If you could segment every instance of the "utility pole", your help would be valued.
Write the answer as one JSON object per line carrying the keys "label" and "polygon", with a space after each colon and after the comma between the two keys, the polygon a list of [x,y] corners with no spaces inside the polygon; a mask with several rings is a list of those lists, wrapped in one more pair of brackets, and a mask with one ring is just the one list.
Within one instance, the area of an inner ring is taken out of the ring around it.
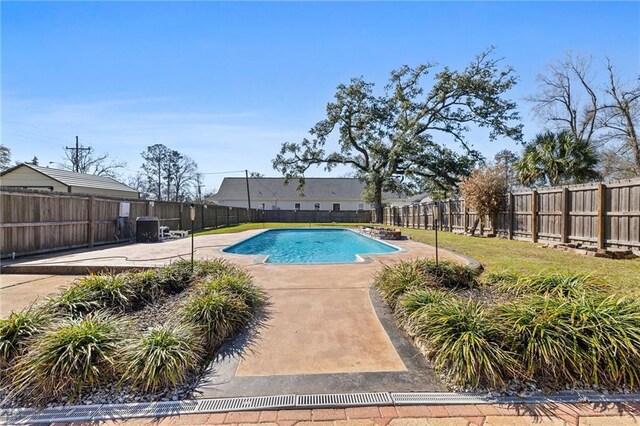
{"label": "utility pole", "polygon": [[77,135],[74,140],[76,140],[75,147],[65,147],[66,150],[71,150],[75,151],[72,162],[73,162],[74,169],[73,171],[78,173],[80,164],[79,163],[79,152],[82,151],[89,151],[92,149],[88,147],[82,147],[82,149],[79,145],[79,139]]}
{"label": "utility pole", "polygon": [[251,221],[251,203],[249,185],[249,181],[248,170],[245,170],[246,190],[247,190],[248,210],[248,217],[250,223]]}

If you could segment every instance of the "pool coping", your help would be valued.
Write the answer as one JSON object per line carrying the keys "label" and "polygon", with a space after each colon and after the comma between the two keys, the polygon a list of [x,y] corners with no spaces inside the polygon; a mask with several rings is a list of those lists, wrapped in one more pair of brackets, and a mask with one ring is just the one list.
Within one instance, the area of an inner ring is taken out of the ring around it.
{"label": "pool coping", "polygon": [[[218,250],[219,252],[229,256],[253,256],[254,260],[253,264],[286,265],[337,265],[366,264],[371,263],[376,259],[371,256],[384,256],[405,253],[409,250],[394,245],[385,241],[373,238],[350,228],[343,228],[337,227],[329,229],[321,227],[310,227],[308,228],[268,228],[246,238]],[[381,253],[366,253],[362,254],[358,253],[355,254],[357,260],[352,262],[294,262],[272,263],[268,262],[269,256],[270,255],[232,253],[224,251],[230,248],[234,247],[259,236],[267,232],[280,231],[285,231],[288,230],[302,231],[307,230],[346,230],[379,243],[389,246],[397,250],[395,252]]]}

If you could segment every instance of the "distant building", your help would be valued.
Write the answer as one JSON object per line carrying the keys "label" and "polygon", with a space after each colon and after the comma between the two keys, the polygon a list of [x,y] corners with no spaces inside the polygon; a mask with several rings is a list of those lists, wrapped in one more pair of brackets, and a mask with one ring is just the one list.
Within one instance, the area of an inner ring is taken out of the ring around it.
{"label": "distant building", "polygon": [[85,194],[120,198],[135,199],[139,198],[139,193],[134,189],[109,177],[86,174],[28,164],[21,164],[5,171],[0,174],[0,187],[7,190],[14,189],[27,189],[44,191]]}
{"label": "distant building", "polygon": [[[298,180],[290,180],[287,185],[284,178],[249,178],[249,192],[251,200],[251,207],[264,210],[301,210],[346,211],[369,210],[373,207],[364,201],[362,194],[365,185],[356,178],[306,178],[302,193],[298,189]],[[226,177],[223,181],[218,192],[207,200],[216,204],[233,207],[247,207],[247,184],[245,178]],[[399,203],[406,204],[407,198],[391,193],[385,193],[382,200],[387,203]]]}

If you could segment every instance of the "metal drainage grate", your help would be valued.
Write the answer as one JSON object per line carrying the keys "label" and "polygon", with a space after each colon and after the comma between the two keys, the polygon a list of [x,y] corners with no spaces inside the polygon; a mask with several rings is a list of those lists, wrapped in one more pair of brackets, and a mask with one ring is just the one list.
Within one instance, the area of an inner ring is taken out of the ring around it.
{"label": "metal drainage grate", "polygon": [[485,394],[461,394],[444,392],[438,393],[437,392],[431,393],[391,393],[391,398],[394,404],[399,405],[428,404],[437,404],[441,405],[448,404],[469,404],[493,402],[493,400],[488,398]]}
{"label": "metal drainage grate", "polygon": [[136,403],[124,404],[104,404],[90,420],[101,420],[142,417],[159,417],[196,412],[198,403],[194,400],[184,400],[186,401],[168,402]]}
{"label": "metal drainage grate", "polygon": [[0,409],[0,424],[29,424],[63,422],[109,420],[144,417],[161,417],[194,413],[202,413],[269,409],[339,407],[374,405],[445,404],[473,404],[496,403],[510,404],[564,402],[570,403],[587,401],[608,403],[615,402],[640,401],[640,393],[620,394],[607,395],[589,391],[566,391],[547,396],[541,395],[534,395],[522,398],[518,397],[496,397],[486,394],[428,393],[365,393],[343,394],[291,395],[229,398],[124,404],[53,407],[38,411],[30,408]]}
{"label": "metal drainage grate", "polygon": [[198,412],[215,412],[270,409],[285,408],[295,408],[295,395],[282,395],[280,396],[258,397],[249,397],[227,398],[199,400]]}
{"label": "metal drainage grate", "polygon": [[48,408],[43,410],[38,411],[30,409],[28,410],[9,410],[3,411],[0,415],[0,424],[24,424],[47,423],[58,421],[62,419],[69,422],[74,421],[81,421],[89,419],[95,414],[101,405],[89,405],[87,406],[76,406]]}
{"label": "metal drainage grate", "polygon": [[306,395],[297,396],[296,407],[335,407],[354,406],[375,405],[392,404],[391,396],[387,392],[383,393],[364,393],[342,394],[328,394]]}

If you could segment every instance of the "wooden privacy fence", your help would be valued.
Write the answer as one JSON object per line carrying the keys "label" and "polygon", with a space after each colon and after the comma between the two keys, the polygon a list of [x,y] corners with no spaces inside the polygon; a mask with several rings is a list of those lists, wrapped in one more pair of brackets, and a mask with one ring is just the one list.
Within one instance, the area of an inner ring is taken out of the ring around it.
{"label": "wooden privacy fence", "polygon": [[331,211],[309,210],[263,210],[262,217],[265,222],[309,223],[329,223],[333,222],[342,223],[369,223],[371,220],[371,211]]}
{"label": "wooden privacy fence", "polygon": [[[136,218],[143,216],[157,216],[162,226],[168,226],[172,229],[191,229],[190,210],[189,203],[110,199],[91,196],[45,194],[29,192],[15,192],[1,191],[0,255],[2,258],[20,255],[42,253],[56,250],[86,247],[119,242],[128,242],[135,238],[136,226]],[[194,230],[200,230],[205,228],[239,224],[250,221],[261,221],[261,211],[242,208],[197,204]],[[129,211],[128,217],[119,219],[123,203],[128,205]]]}
{"label": "wooden privacy fence", "polygon": [[[485,218],[486,228],[477,230],[513,239],[529,240],[535,242],[540,240],[564,243],[576,243],[599,248],[622,248],[640,250],[640,179],[624,181],[555,187],[507,194],[501,211],[493,218]],[[442,201],[398,207],[386,207],[383,212],[383,224],[434,230],[436,218],[438,229],[461,233],[468,233],[478,214],[466,208],[464,199],[451,199]],[[439,210],[439,217],[434,217],[435,210]]]}

